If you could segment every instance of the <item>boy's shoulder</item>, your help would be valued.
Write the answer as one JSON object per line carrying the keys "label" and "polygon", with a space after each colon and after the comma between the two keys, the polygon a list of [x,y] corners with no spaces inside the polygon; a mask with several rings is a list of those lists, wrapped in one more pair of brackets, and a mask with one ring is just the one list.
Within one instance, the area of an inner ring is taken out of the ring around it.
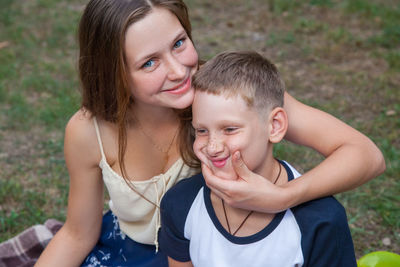
{"label": "boy's shoulder", "polygon": [[[303,218],[308,221],[307,223],[308,225],[312,224],[317,223],[321,220],[325,221],[328,220],[332,220],[332,222],[336,222],[341,221],[347,223],[347,219],[345,210],[341,203],[332,196],[328,196],[306,202],[292,208],[291,210],[297,218]],[[301,174],[292,166],[288,162],[284,161],[280,161],[283,165],[287,171],[288,177],[289,182],[301,176]]]}
{"label": "boy's shoulder", "polygon": [[198,192],[204,185],[205,187],[205,182],[202,174],[200,173],[195,175],[188,178],[185,178],[181,180],[167,191],[164,196],[163,199],[164,201],[164,198],[176,198],[185,199],[186,196],[191,195]]}
{"label": "boy's shoulder", "polygon": [[205,182],[201,173],[188,178],[186,178],[180,181],[166,192],[162,198],[160,207],[161,219],[161,228],[158,236],[160,245],[160,247],[168,256],[180,261],[190,261],[189,248],[190,241],[185,235],[185,227],[187,218],[196,198],[202,190],[201,189],[205,186]]}
{"label": "boy's shoulder", "polygon": [[309,201],[292,208],[291,209],[297,219],[302,221],[305,225],[313,225],[323,223],[331,223],[335,225],[340,225],[347,224],[347,218],[345,210],[341,203],[332,196],[327,196],[329,197],[325,197]]}
{"label": "boy's shoulder", "polygon": [[[305,232],[310,233],[316,231],[327,231],[327,232],[343,234],[347,236],[349,234],[347,218],[345,209],[340,202],[336,200],[333,196],[328,196],[303,203],[290,209],[295,217],[301,232]],[[282,161],[288,173],[289,182],[301,176],[289,163]]]}
{"label": "boy's shoulder", "polygon": [[163,197],[161,203],[161,208],[173,210],[184,209],[189,209],[193,201],[197,195],[200,189],[205,186],[205,182],[202,174],[200,173],[188,178],[183,179],[167,191]]}

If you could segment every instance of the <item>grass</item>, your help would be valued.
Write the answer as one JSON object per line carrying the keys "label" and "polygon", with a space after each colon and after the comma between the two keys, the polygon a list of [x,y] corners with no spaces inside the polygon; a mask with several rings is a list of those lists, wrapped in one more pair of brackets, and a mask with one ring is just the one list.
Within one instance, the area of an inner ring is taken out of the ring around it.
{"label": "grass", "polygon": [[[336,196],[346,208],[358,258],[369,251],[384,250],[400,253],[400,183],[398,178],[400,173],[400,119],[400,6],[396,1],[384,0],[347,0],[343,1],[329,0],[290,1],[286,0],[241,0],[213,1],[187,0],[192,20],[194,41],[201,57],[206,59],[223,50],[242,49],[253,49],[261,52],[277,64],[284,78],[289,92],[304,102],[333,114],[367,135],[378,145],[386,157],[387,169],[383,175],[356,189]],[[17,1],[2,0],[0,6],[0,97],[0,241],[10,238],[31,225],[42,223],[48,218],[65,219],[68,189],[68,176],[63,157],[63,133],[66,122],[79,106],[79,86],[76,70],[77,45],[75,40],[77,23],[82,9],[86,1],[80,0],[65,1],[47,0]],[[291,162],[305,172],[323,159],[314,151],[285,142],[277,147],[278,156]],[[390,244],[383,242],[384,238],[390,238]]]}

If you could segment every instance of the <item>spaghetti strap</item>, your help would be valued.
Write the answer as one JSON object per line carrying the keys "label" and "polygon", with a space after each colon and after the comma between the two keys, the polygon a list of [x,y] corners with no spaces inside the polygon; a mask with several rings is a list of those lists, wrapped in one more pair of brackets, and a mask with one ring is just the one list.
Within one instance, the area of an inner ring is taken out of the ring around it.
{"label": "spaghetti strap", "polygon": [[98,125],[96,117],[93,117],[93,120],[96,132],[97,138],[99,145],[102,157],[102,159],[105,159],[105,156],[102,144],[102,140],[101,139]]}

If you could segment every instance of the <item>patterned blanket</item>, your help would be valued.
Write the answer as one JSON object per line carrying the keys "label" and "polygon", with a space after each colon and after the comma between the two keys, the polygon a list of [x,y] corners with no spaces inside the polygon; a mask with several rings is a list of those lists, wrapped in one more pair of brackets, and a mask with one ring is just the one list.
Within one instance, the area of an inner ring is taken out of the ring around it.
{"label": "patterned blanket", "polygon": [[61,227],[62,223],[53,219],[49,219],[42,225],[36,225],[27,229],[18,235],[0,244],[0,267],[28,267],[33,266],[45,247],[54,235]]}

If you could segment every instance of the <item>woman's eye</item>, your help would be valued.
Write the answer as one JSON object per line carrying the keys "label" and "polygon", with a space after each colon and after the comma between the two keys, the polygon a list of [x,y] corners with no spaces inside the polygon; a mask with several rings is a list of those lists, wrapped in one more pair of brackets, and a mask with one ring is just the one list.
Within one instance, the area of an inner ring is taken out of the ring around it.
{"label": "woman's eye", "polygon": [[149,68],[154,66],[155,64],[154,60],[150,59],[152,60],[149,60],[143,64],[143,68]]}
{"label": "woman's eye", "polygon": [[178,48],[182,46],[184,42],[184,39],[181,39],[177,41],[174,45],[174,49]]}

